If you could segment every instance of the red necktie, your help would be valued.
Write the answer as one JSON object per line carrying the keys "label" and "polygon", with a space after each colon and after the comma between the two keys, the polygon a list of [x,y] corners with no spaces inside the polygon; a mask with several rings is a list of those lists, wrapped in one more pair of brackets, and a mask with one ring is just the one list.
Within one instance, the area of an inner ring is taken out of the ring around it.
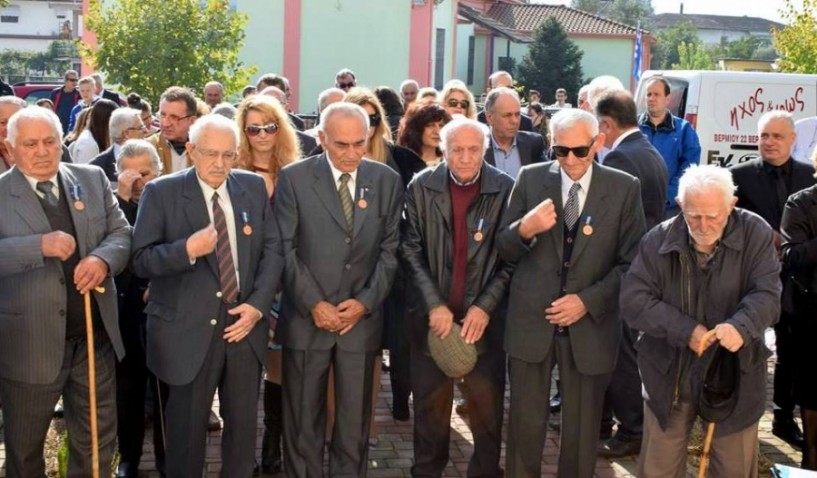
{"label": "red necktie", "polygon": [[212,197],[212,205],[214,225],[217,232],[217,237],[216,255],[218,262],[219,276],[223,302],[229,304],[236,303],[238,296],[238,287],[236,273],[233,260],[227,227],[226,219],[223,211],[218,202],[219,194],[215,192]]}

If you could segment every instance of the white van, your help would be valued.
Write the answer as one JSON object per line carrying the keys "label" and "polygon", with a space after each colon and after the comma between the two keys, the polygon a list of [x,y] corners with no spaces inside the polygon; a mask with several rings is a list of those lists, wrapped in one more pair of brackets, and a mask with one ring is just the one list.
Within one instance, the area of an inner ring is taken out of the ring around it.
{"label": "white van", "polygon": [[673,115],[684,118],[694,126],[700,139],[702,150],[701,164],[717,164],[728,167],[758,157],[757,121],[763,113],[772,110],[784,109],[792,113],[794,120],[817,115],[817,75],[791,74],[758,72],[710,71],[650,71],[644,73],[636,91],[635,98],[640,113],[646,110],[646,81],[653,76],[660,76],[668,80],[671,86],[671,103],[669,107]]}

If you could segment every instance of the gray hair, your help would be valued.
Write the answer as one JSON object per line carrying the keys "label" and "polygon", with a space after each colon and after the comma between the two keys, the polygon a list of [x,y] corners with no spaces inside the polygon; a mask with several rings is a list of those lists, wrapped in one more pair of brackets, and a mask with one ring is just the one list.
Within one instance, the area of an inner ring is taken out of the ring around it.
{"label": "gray hair", "polygon": [[508,72],[503,70],[499,70],[491,74],[488,79],[489,81],[489,87],[494,88],[494,82],[500,77],[506,76],[507,77],[513,82],[513,78],[511,74]]}
{"label": "gray hair", "polygon": [[354,103],[344,102],[338,102],[330,105],[324,110],[321,113],[319,126],[319,130],[325,133],[326,132],[326,128],[331,119],[336,116],[356,118],[360,119],[365,131],[369,131],[369,118],[367,112],[360,106]]}
{"label": "gray hair", "polygon": [[236,148],[240,141],[239,134],[239,130],[235,122],[220,115],[207,114],[194,122],[189,131],[189,139],[190,143],[197,145],[200,138],[206,129],[218,129],[232,133],[234,136]]}
{"label": "gray hair", "polygon": [[220,82],[216,81],[211,81],[207,83],[206,83],[204,87],[204,91],[205,90],[209,87],[213,86],[217,86],[221,93],[223,94],[224,92],[224,88],[222,84]]}
{"label": "gray hair", "polygon": [[286,98],[286,93],[281,89],[277,87],[273,86],[268,86],[258,93],[261,95],[270,96],[278,100],[280,104],[284,105],[287,103]]}
{"label": "gray hair", "polygon": [[97,86],[101,88],[104,86],[103,80],[101,75],[98,73],[94,73],[90,75],[94,80]]}
{"label": "gray hair", "polygon": [[758,132],[762,131],[768,123],[774,120],[785,120],[792,131],[796,128],[791,114],[785,110],[773,110],[765,113],[759,118],[758,123]]}
{"label": "gray hair", "polygon": [[134,119],[138,121],[140,126],[142,126],[141,117],[141,111],[133,108],[119,108],[112,111],[109,121],[109,135],[111,143],[119,143],[121,142],[126,131],[133,126],[133,121]]}
{"label": "gray hair", "polygon": [[63,132],[61,123],[58,116],[54,112],[49,109],[37,107],[38,108],[24,108],[15,113],[11,116],[7,126],[7,140],[12,146],[16,146],[16,141],[19,128],[18,123],[23,119],[31,121],[41,121],[50,125],[61,143],[63,138]]}
{"label": "gray hair", "polygon": [[677,200],[682,203],[689,194],[698,194],[712,191],[714,190],[719,192],[723,195],[725,204],[728,205],[734,197],[734,193],[736,189],[730,170],[726,168],[713,165],[690,165],[683,173],[679,181]]}
{"label": "gray hair", "polygon": [[514,89],[506,87],[498,87],[500,88],[495,88],[490,91],[486,99],[485,108],[486,113],[493,113],[495,110],[495,105],[498,100],[500,96],[510,96],[514,98],[518,104],[520,100],[518,93]]}
{"label": "gray hair", "polygon": [[218,114],[228,119],[233,120],[235,117],[237,110],[233,105],[227,102],[222,102],[214,107],[211,111],[211,114]]}
{"label": "gray hair", "polygon": [[345,76],[351,76],[356,82],[356,76],[352,70],[347,68],[342,69],[336,73],[335,77],[336,81],[340,78],[344,77]]}
{"label": "gray hair", "polygon": [[9,104],[18,106],[21,109],[26,107],[27,105],[26,101],[16,96],[8,95],[6,96],[0,96],[0,105],[5,105]]}
{"label": "gray hair", "polygon": [[562,109],[553,115],[549,123],[551,137],[554,138],[559,133],[573,128],[580,124],[584,125],[591,136],[596,137],[599,133],[599,126],[597,118],[592,114],[579,108],[571,108],[569,109]]}
{"label": "gray hair", "polygon": [[440,131],[440,149],[447,154],[448,150],[447,146],[456,133],[464,129],[470,129],[480,133],[483,140],[482,145],[483,151],[487,149],[488,145],[488,134],[486,126],[475,120],[458,115],[456,118],[446,124]]}
{"label": "gray hair", "polygon": [[620,90],[625,90],[624,86],[618,78],[610,75],[603,75],[593,79],[588,85],[587,96],[587,101],[590,103],[592,110],[595,110],[597,102],[605,93]]}
{"label": "gray hair", "polygon": [[419,83],[415,80],[411,79],[407,79],[400,83],[400,91],[402,92],[403,88],[410,85],[415,87],[415,89],[419,90]]}
{"label": "gray hair", "polygon": [[119,151],[119,154],[116,160],[116,168],[117,174],[123,172],[122,163],[125,159],[147,155],[151,158],[151,168],[155,173],[160,174],[163,169],[163,164],[154,146],[149,142],[143,139],[130,139],[124,143]]}
{"label": "gray hair", "polygon": [[324,90],[319,94],[318,99],[318,113],[322,112],[327,107],[332,103],[329,103],[330,98],[334,95],[339,95],[341,100],[337,100],[341,102],[346,93],[342,90],[336,87],[332,87]]}

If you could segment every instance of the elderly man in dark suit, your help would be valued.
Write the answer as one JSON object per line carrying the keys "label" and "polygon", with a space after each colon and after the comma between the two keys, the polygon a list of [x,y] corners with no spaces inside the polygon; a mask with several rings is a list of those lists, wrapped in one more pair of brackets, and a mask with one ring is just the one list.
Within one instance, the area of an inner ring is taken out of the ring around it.
{"label": "elderly man in dark suit", "polygon": [[[630,93],[625,91],[611,91],[596,101],[596,112],[600,125],[600,131],[605,132],[605,146],[610,149],[604,159],[603,165],[626,172],[639,179],[647,229],[651,229],[663,219],[668,183],[667,167],[659,152],[649,143],[638,127],[636,106]],[[613,413],[619,423],[616,434],[599,445],[599,455],[607,457],[619,457],[639,453],[641,443],[643,416],[643,402],[641,396],[641,381],[639,376],[634,345],[638,336],[637,332],[622,323],[622,340],[615,372],[606,394],[601,434],[608,435],[612,432]]]}
{"label": "elderly man in dark suit", "polygon": [[562,432],[558,476],[566,478],[590,478],[594,472],[604,394],[615,367],[621,329],[617,301],[621,277],[635,254],[638,241],[646,230],[638,180],[627,174],[595,163],[593,158],[604,142],[604,134],[599,132],[596,117],[579,109],[565,109],[555,114],[550,123],[556,161],[522,168],[509,202],[497,241],[501,258],[517,265],[511,284],[504,345],[510,358],[511,399],[506,470],[509,477],[539,477],[549,411],[548,400],[552,367],[558,363],[562,390]]}
{"label": "elderly man in dark suit", "polygon": [[[773,111],[765,114],[758,120],[758,141],[760,156],[731,168],[734,182],[736,186],[737,207],[743,208],[758,214],[770,225],[774,232],[774,243],[780,256],[781,242],[780,227],[784,206],[789,196],[815,184],[814,169],[809,165],[794,160],[791,156],[791,151],[796,139],[794,124],[790,113],[783,111]],[[793,368],[791,364],[792,344],[791,317],[783,312],[774,327],[775,331],[777,357],[774,376],[773,400],[775,407],[771,432],[795,447],[801,448],[803,444],[803,434],[792,416],[795,404],[792,378]]]}
{"label": "elderly man in dark suit", "polygon": [[492,90],[487,97],[485,108],[487,121],[490,128],[490,143],[485,155],[485,161],[501,170],[516,179],[520,168],[527,165],[546,161],[544,140],[541,135],[520,130],[521,106],[518,94],[512,89],[503,87]]}
{"label": "elderly man in dark suit", "polygon": [[371,416],[374,359],[380,347],[383,327],[382,303],[388,294],[396,270],[403,188],[399,175],[384,164],[362,159],[366,149],[369,127],[368,116],[360,106],[349,103],[335,103],[322,112],[319,137],[325,153],[287,166],[280,173],[276,195],[276,213],[286,262],[282,306],[277,330],[283,347],[284,429],[284,467],[290,477],[322,477],[324,438],[326,422],[326,393],[329,368],[334,367],[336,398],[336,418],[330,447],[329,476],[360,477],[366,476],[369,421]]}
{"label": "elderly man in dark suit", "polygon": [[[50,110],[33,107],[18,111],[10,120],[5,144],[17,165],[0,177],[0,367],[0,389],[4,402],[6,458],[6,474],[9,478],[44,476],[43,446],[55,404],[63,396],[69,439],[68,476],[91,476],[91,447],[88,386],[88,349],[83,294],[90,294],[94,336],[100,469],[109,471],[115,446],[116,413],[114,364],[124,353],[117,317],[117,292],[112,278],[126,266],[130,247],[130,227],[118,206],[102,171],[94,167],[60,163],[62,128],[58,117]],[[105,293],[92,291],[101,285]]]}
{"label": "elderly man in dark suit", "polygon": [[[112,112],[109,121],[109,134],[111,142],[111,146],[91,160],[90,164],[97,166],[103,169],[110,182],[114,185],[117,183],[119,177],[116,167],[116,161],[123,144],[130,139],[144,139],[147,130],[141,120],[141,111],[130,108],[118,108]],[[126,180],[130,178],[126,176]]]}
{"label": "elderly man in dark suit", "polygon": [[253,174],[231,169],[236,158],[239,133],[233,122],[219,115],[206,115],[191,128],[187,152],[192,159],[194,167],[149,183],[142,194],[134,232],[132,269],[137,276],[150,279],[150,292],[147,307],[147,358],[149,369],[170,388],[165,411],[166,439],[166,470],[168,478],[201,476],[204,466],[206,434],[211,397],[218,388],[224,425],[222,441],[222,477],[248,477],[253,472],[258,394],[262,364],[266,357],[267,325],[263,317],[270,309],[283,265],[277,231],[262,178]]}
{"label": "elderly man in dark suit", "polygon": [[470,402],[469,424],[474,436],[475,448],[468,467],[468,476],[501,477],[500,458],[505,380],[505,355],[502,348],[507,290],[513,268],[499,259],[495,244],[497,228],[514,180],[483,160],[487,140],[478,122],[462,118],[449,123],[439,132],[446,161],[433,169],[426,169],[412,181],[407,191],[406,222],[401,247],[414,297],[408,301],[411,326],[411,370],[415,412],[413,477],[441,477],[449,458],[450,420],[454,385],[428,354],[428,330],[443,338],[451,333],[454,322],[462,325],[461,333],[466,343],[475,343],[479,354],[475,369],[465,376],[465,390]]}

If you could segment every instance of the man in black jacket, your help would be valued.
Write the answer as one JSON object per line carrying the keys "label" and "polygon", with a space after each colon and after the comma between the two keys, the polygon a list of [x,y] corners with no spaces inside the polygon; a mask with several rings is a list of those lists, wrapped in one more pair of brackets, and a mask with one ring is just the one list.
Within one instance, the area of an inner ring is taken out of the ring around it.
{"label": "man in black jacket", "polygon": [[515,90],[503,87],[492,90],[487,97],[485,108],[487,122],[490,127],[490,142],[485,155],[485,162],[496,167],[515,179],[521,167],[531,164],[545,161],[545,148],[544,141],[541,135],[521,130],[521,106],[519,97]]}
{"label": "man in black jacket", "polygon": [[462,325],[461,335],[467,343],[476,344],[479,357],[473,370],[464,377],[470,406],[469,421],[474,437],[475,449],[468,468],[468,476],[502,476],[499,468],[505,375],[505,356],[502,346],[506,293],[512,268],[500,260],[495,245],[495,236],[501,216],[513,185],[513,179],[496,168],[482,161],[487,141],[478,122],[462,118],[449,123],[440,133],[441,144],[446,160],[434,169],[422,171],[410,184],[407,192],[406,221],[401,248],[416,299],[408,301],[412,333],[411,370],[415,412],[414,442],[415,458],[412,475],[419,477],[440,477],[449,459],[450,418],[453,394],[453,381],[444,374],[429,355],[427,337],[429,329],[443,339],[452,332],[454,321]]}
{"label": "man in black jacket", "polygon": [[[796,138],[793,121],[790,114],[784,111],[774,111],[765,114],[758,120],[758,137],[760,157],[738,165],[731,169],[737,190],[737,206],[759,214],[774,229],[774,243],[779,255],[781,244],[780,225],[784,206],[788,196],[815,184],[814,169],[810,166],[791,159],[791,150]],[[794,401],[792,385],[791,346],[792,339],[790,317],[783,313],[775,327],[777,359],[775,366],[773,402],[775,406],[772,433],[797,448],[802,448],[803,435],[793,418]]]}

